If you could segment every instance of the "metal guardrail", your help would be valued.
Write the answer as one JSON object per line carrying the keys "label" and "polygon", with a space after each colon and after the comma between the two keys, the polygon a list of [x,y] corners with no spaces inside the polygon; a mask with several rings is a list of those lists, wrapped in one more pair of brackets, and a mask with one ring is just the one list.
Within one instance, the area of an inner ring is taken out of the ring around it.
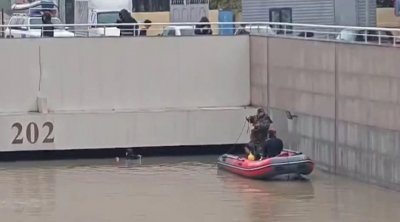
{"label": "metal guardrail", "polygon": [[[400,29],[387,28],[367,27],[342,26],[328,25],[305,24],[287,23],[263,22],[236,22],[232,23],[226,22],[209,22],[213,35],[234,35],[245,34],[296,38],[347,42],[369,44],[400,46]],[[147,36],[190,36],[199,35],[196,31],[196,25],[204,25],[204,23],[196,23],[189,22],[185,23],[147,23],[125,24],[118,23],[108,24],[64,24],[44,25],[40,24],[30,25],[0,25],[1,35],[7,38],[18,38],[43,37],[43,27],[55,26],[54,37],[100,37],[141,36],[139,31],[149,24],[151,27],[147,32]]]}

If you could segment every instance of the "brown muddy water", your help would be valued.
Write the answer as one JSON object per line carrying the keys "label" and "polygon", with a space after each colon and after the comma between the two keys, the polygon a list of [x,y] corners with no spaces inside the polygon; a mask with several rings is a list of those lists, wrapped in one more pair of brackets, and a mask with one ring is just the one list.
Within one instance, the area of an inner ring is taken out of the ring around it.
{"label": "brown muddy water", "polygon": [[334,221],[364,222],[369,221],[400,221],[400,193],[365,184],[346,178],[326,174],[318,170],[313,172],[308,181],[257,181],[244,178],[216,169],[216,156],[190,156],[188,157],[158,157],[144,158],[141,165],[136,161],[127,162],[123,159],[118,163],[113,159],[49,161],[34,161],[7,163],[0,163],[0,209],[1,221],[10,222],[115,222],[119,221],[152,222],[164,221],[179,222],[261,222],[270,221],[283,222],[287,221],[306,222],[321,221],[325,222]]}

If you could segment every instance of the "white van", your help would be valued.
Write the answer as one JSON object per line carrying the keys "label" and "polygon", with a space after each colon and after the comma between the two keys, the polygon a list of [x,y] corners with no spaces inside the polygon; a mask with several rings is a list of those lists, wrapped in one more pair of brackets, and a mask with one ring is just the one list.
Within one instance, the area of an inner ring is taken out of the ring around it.
{"label": "white van", "polygon": [[162,36],[194,36],[195,34],[195,26],[168,26],[166,27],[165,27],[161,35]]}

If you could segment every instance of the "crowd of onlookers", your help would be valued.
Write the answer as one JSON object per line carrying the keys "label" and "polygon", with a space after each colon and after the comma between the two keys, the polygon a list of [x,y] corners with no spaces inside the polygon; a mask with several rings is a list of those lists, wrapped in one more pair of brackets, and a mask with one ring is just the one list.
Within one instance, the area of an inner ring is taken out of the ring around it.
{"label": "crowd of onlookers", "polygon": [[[116,27],[120,29],[120,36],[146,36],[147,32],[150,27],[152,22],[147,19],[143,22],[146,24],[144,28],[140,29],[139,29],[137,20],[125,9],[122,9],[119,14],[119,19],[115,22],[118,23],[123,23],[124,24]],[[212,31],[210,23],[208,18],[206,17],[202,17],[199,22],[203,24],[197,24],[195,27],[194,33],[197,35],[212,35]],[[131,25],[126,25],[127,24],[133,24]]]}
{"label": "crowd of onlookers", "polygon": [[[114,22],[121,24],[116,27],[120,30],[120,36],[147,36],[147,32],[151,25],[152,21],[146,19],[143,23],[145,24],[143,28],[140,29],[137,21],[131,14],[128,10],[122,9],[119,13],[119,18]],[[208,17],[202,17],[199,22],[203,24],[197,24],[194,28],[194,33],[197,35],[212,35],[212,31],[210,23]],[[51,18],[51,14],[45,12],[42,16],[42,21],[44,25],[42,29],[42,37],[54,37],[54,27],[50,25],[52,24]]]}

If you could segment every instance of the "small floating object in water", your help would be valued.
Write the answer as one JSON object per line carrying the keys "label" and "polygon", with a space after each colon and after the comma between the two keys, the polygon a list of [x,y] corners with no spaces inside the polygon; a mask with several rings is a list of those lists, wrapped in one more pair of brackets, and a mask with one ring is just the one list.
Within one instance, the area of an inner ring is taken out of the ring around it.
{"label": "small floating object in water", "polygon": [[128,148],[130,149],[127,149],[126,153],[125,156],[126,154],[126,159],[141,159],[142,156],[139,154],[135,154],[132,149]]}
{"label": "small floating object in water", "polygon": [[135,154],[132,149],[127,149],[126,154],[126,159],[129,160],[134,160],[139,159],[139,163],[141,164],[142,155],[138,154]]}
{"label": "small floating object in water", "polygon": [[[127,149],[126,153],[125,154],[125,161],[128,161],[128,163],[132,160],[139,160],[139,164],[141,164],[142,156],[143,155],[138,154],[134,154],[133,150],[131,149]],[[115,157],[115,160],[118,164],[120,161],[120,157],[116,156],[118,157]]]}

